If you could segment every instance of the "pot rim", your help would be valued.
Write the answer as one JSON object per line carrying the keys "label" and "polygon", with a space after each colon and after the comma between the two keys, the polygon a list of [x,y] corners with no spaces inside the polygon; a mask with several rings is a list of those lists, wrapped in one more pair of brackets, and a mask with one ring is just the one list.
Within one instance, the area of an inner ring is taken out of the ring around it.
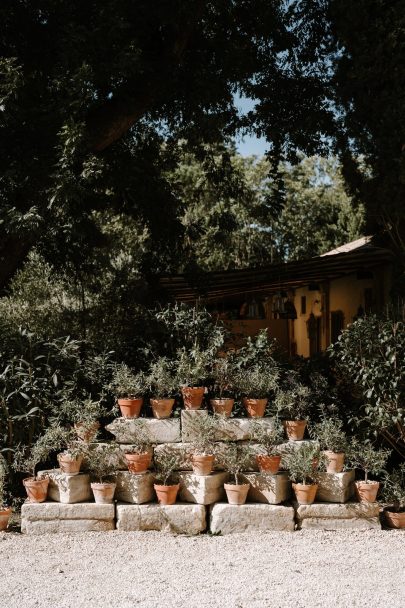
{"label": "pot rim", "polygon": [[158,484],[154,483],[154,488],[169,488],[180,487],[180,485],[179,483],[175,484]]}
{"label": "pot rim", "polygon": [[95,486],[101,487],[105,487],[105,486],[109,487],[116,486],[116,483],[114,482],[101,482],[103,483],[97,482],[91,482],[91,487],[97,487]]}

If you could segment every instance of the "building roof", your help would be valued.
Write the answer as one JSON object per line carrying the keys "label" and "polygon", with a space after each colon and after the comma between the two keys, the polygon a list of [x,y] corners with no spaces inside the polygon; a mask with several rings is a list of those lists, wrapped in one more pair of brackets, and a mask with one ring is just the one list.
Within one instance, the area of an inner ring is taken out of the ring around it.
{"label": "building roof", "polygon": [[335,279],[361,271],[370,271],[379,266],[391,263],[394,257],[393,253],[387,249],[373,245],[370,237],[364,237],[320,256],[304,260],[275,264],[263,267],[238,270],[231,270],[203,273],[198,276],[184,274],[168,276],[160,278],[160,285],[167,294],[176,301],[192,302],[200,298],[208,302],[239,295],[258,292],[275,293],[281,290],[293,289],[307,285]]}

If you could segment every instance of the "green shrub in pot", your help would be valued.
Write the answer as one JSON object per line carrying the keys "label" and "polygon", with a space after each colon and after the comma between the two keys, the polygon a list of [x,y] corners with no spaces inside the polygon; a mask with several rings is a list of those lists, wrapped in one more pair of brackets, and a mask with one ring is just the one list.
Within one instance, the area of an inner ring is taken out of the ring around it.
{"label": "green shrub in pot", "polygon": [[385,517],[389,527],[405,529],[405,464],[404,462],[390,473],[385,473],[383,480],[382,499],[388,505],[385,510]]}
{"label": "green shrub in pot", "polygon": [[283,419],[288,438],[291,440],[296,441],[303,439],[307,422],[313,406],[311,390],[299,382],[295,382],[292,386],[288,388],[278,390],[276,394],[274,405],[278,416]]}
{"label": "green shrub in pot", "polygon": [[224,487],[230,504],[240,505],[245,503],[249,489],[250,484],[242,481],[240,476],[242,472],[250,469],[252,460],[254,456],[254,452],[250,444],[241,444],[237,442],[227,444],[225,451],[217,457],[221,465],[231,475],[231,480],[224,484]]}
{"label": "green shrub in pot", "polygon": [[367,442],[363,442],[356,438],[352,438],[348,447],[347,459],[350,465],[354,468],[360,469],[364,474],[364,481],[355,481],[356,494],[360,502],[375,502],[380,485],[379,481],[373,481],[368,478],[370,474],[376,476],[383,473],[390,453],[388,450],[373,447],[371,443]]}
{"label": "green shrub in pot", "polygon": [[278,418],[273,418],[271,427],[264,426],[258,421],[253,421],[251,428],[251,441],[260,444],[264,450],[264,453],[256,455],[256,460],[260,471],[266,473],[277,474],[279,470],[281,461],[280,444],[283,443],[283,428]]}
{"label": "green shrub in pot", "polygon": [[123,417],[139,417],[143,401],[143,397],[148,388],[148,382],[147,377],[143,371],[134,373],[126,363],[116,364],[109,388],[116,396],[119,408]]}
{"label": "green shrub in pot", "polygon": [[347,449],[347,438],[343,428],[343,422],[339,419],[335,417],[324,417],[320,422],[310,426],[309,431],[311,438],[317,440],[322,451],[323,449],[326,459],[326,469],[328,473],[339,473],[343,470],[345,453]]}
{"label": "green shrub in pot", "polygon": [[7,475],[8,470],[6,461],[0,453],[0,531],[3,531],[7,529],[9,520],[12,512],[11,508],[6,505],[5,491],[5,487]]}
{"label": "green shrub in pot", "polygon": [[92,480],[91,487],[96,502],[101,504],[112,503],[115,491],[116,485],[111,479],[117,468],[117,451],[120,447],[114,442],[106,444],[94,444],[89,451],[86,460],[86,465]]}
{"label": "green shrub in pot", "polygon": [[165,357],[159,357],[151,363],[147,376],[147,382],[151,397],[150,402],[154,417],[159,418],[166,418],[170,417],[175,400],[173,396],[177,393],[179,385],[178,374],[175,363]]}
{"label": "green shrub in pot", "polygon": [[315,499],[318,486],[317,479],[318,467],[323,463],[323,456],[320,452],[318,444],[305,443],[296,448],[292,448],[284,455],[284,466],[289,472],[289,477],[293,483],[293,487],[297,500],[301,504],[312,504]]}

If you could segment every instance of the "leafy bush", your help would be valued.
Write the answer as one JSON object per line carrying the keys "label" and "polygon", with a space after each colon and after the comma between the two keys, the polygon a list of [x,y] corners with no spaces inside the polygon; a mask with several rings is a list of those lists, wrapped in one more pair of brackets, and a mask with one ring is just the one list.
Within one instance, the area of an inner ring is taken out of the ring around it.
{"label": "leafy bush", "polygon": [[229,352],[226,356],[216,358],[212,361],[212,365],[210,371],[211,387],[210,391],[214,399],[215,398],[221,399],[225,397],[232,396],[237,383],[237,369],[234,354]]}
{"label": "leafy bush", "polygon": [[364,472],[364,479],[367,484],[369,475],[369,473],[376,476],[384,472],[384,468],[391,451],[375,448],[369,443],[364,443],[356,438],[352,438],[347,454],[347,460],[352,467],[360,469]]}
{"label": "leafy bush", "polygon": [[204,385],[206,379],[209,373],[210,363],[211,365],[212,355],[210,351],[203,351],[196,347],[189,351],[183,348],[178,351],[176,363],[179,382],[180,386],[186,386],[195,387]]}
{"label": "leafy bush", "polygon": [[271,392],[276,390],[279,377],[279,367],[274,357],[276,350],[276,345],[274,340],[269,338],[266,330],[262,330],[254,337],[248,337],[245,346],[241,347],[236,354],[235,358],[236,372],[234,380],[234,384],[236,389],[241,395],[253,398],[267,398]]}
{"label": "leafy bush", "polygon": [[343,424],[341,420],[337,418],[324,418],[321,422],[310,426],[309,430],[311,438],[318,441],[321,450],[329,450],[336,453],[341,453],[346,451],[347,447],[347,440],[346,435],[343,429]]}
{"label": "leafy bush", "polygon": [[2,455],[0,453],[0,510],[5,504],[5,488],[7,473],[7,465],[6,461]]}
{"label": "leafy bush", "polygon": [[319,446],[311,444],[304,444],[297,449],[292,449],[284,456],[285,468],[288,469],[290,479],[295,483],[300,483],[306,485],[311,485],[317,483],[317,470],[324,459],[320,453]]}
{"label": "leafy bush", "polygon": [[182,463],[182,456],[166,445],[165,447],[154,455],[154,462],[157,474],[156,483],[160,483],[163,485],[173,485],[178,482],[174,478],[174,474],[176,470],[178,470]]}
{"label": "leafy bush", "polygon": [[160,357],[152,362],[149,369],[147,377],[147,383],[152,396],[157,399],[171,398],[178,391],[179,385],[178,375],[175,364],[174,362],[165,357]]}
{"label": "leafy bush", "polygon": [[383,500],[391,505],[396,512],[405,511],[405,462],[389,474],[387,472],[384,477],[382,496]]}
{"label": "leafy bush", "polygon": [[267,455],[276,455],[280,452],[278,447],[283,441],[283,428],[278,419],[273,419],[273,424],[271,428],[265,427],[258,421],[253,418],[251,428],[251,440],[262,445],[265,450]]}
{"label": "leafy bush", "polygon": [[243,396],[257,399],[268,398],[271,392],[275,391],[277,387],[278,372],[274,369],[268,368],[263,368],[259,365],[251,365],[250,367],[244,370],[239,370],[234,379],[234,384],[237,391]]}
{"label": "leafy bush", "polygon": [[101,400],[96,401],[88,397],[83,399],[77,398],[67,399],[62,399],[54,411],[55,413],[53,420],[60,424],[65,424],[63,425],[78,423],[90,426],[108,413]]}
{"label": "leafy bush", "polygon": [[95,445],[90,449],[86,458],[86,466],[92,478],[101,483],[108,481],[117,469],[117,445],[113,442],[106,444],[101,444]]}
{"label": "leafy bush", "polygon": [[238,486],[240,479],[240,474],[244,471],[248,470],[254,453],[250,445],[248,444],[244,445],[237,443],[231,443],[227,445],[226,450],[223,454],[217,457],[224,469],[233,476],[234,483]]}
{"label": "leafy bush", "polygon": [[313,408],[313,404],[311,390],[307,387],[297,382],[292,388],[284,390],[279,390],[276,394],[274,406],[278,415],[285,420],[303,420],[308,419]]}
{"label": "leafy bush", "polygon": [[193,453],[200,454],[215,454],[215,439],[216,433],[220,419],[218,416],[212,416],[208,415],[198,415],[193,418],[193,423],[194,439],[191,441]]}
{"label": "leafy bush", "polygon": [[114,370],[112,379],[109,388],[119,398],[139,398],[144,394],[148,387],[147,378],[143,372],[133,373],[129,366],[124,363],[116,365]]}
{"label": "leafy bush", "polygon": [[135,437],[132,442],[133,443],[125,448],[125,453],[140,454],[147,452],[151,446],[151,440],[147,425],[145,419],[136,419],[132,421],[131,428],[135,433]]}

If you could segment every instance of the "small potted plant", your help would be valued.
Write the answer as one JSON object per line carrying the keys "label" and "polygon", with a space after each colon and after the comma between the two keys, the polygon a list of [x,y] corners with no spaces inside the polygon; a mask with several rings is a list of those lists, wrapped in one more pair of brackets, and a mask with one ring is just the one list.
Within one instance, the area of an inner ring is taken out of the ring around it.
{"label": "small potted plant", "polygon": [[364,474],[364,481],[355,481],[355,491],[359,502],[375,502],[380,485],[378,481],[369,480],[369,474],[378,475],[383,473],[390,451],[382,449],[376,449],[369,443],[363,443],[354,437],[349,445],[348,454],[348,460],[352,467],[362,470]]}
{"label": "small potted plant", "polygon": [[192,452],[191,459],[193,470],[196,475],[203,476],[209,475],[212,471],[215,455],[215,436],[217,428],[217,421],[215,417],[207,415],[208,416],[197,416],[193,421],[194,439],[192,442]]}
{"label": "small potted plant", "polygon": [[98,400],[94,400],[90,397],[84,398],[73,397],[64,399],[60,404],[56,418],[56,423],[60,425],[73,424],[78,438],[87,443],[89,443],[94,440],[100,427],[99,419],[107,413],[106,409],[102,404],[102,399]]}
{"label": "small potted plant", "polygon": [[289,477],[292,482],[292,486],[298,503],[306,505],[314,503],[318,487],[317,480],[317,470],[320,463],[323,459],[317,445],[305,444],[296,449],[291,449],[285,456],[285,466],[289,472]]}
{"label": "small potted plant", "polygon": [[311,407],[311,392],[309,388],[297,382],[296,385],[285,390],[279,390],[276,395],[275,402],[275,407],[278,414],[284,421],[284,426],[289,440],[294,441],[299,441],[303,439]]}
{"label": "small potted plant", "polygon": [[251,439],[262,446],[265,453],[256,455],[256,459],[260,472],[264,473],[277,474],[280,468],[281,458],[279,447],[283,440],[283,429],[278,419],[275,419],[271,428],[267,428],[257,423],[253,423],[251,434]]}
{"label": "small potted plant", "polygon": [[6,505],[5,498],[5,485],[7,473],[7,466],[4,458],[0,453],[0,531],[4,531],[7,529],[9,521],[12,511],[12,509]]}
{"label": "small potted plant", "polygon": [[150,402],[152,408],[153,416],[158,419],[170,418],[175,401],[173,397],[177,390],[178,386],[178,379],[174,363],[165,357],[160,357],[151,364],[147,379],[150,391],[152,395]]}
{"label": "small potted plant", "polygon": [[383,500],[389,505],[384,510],[385,519],[389,527],[404,529],[405,527],[405,464],[403,463],[390,474],[386,473],[384,478],[383,489]]}
{"label": "small potted plant", "polygon": [[135,418],[139,417],[143,401],[143,395],[148,387],[147,378],[143,372],[134,373],[125,363],[116,365],[112,380],[109,386],[116,396],[118,405],[122,416],[126,418]]}
{"label": "small potted plant", "polygon": [[151,450],[151,442],[149,433],[144,420],[140,419],[136,421],[136,433],[132,445],[125,448],[124,452],[127,463],[128,469],[132,474],[142,474],[146,472],[150,466],[152,457]]}
{"label": "small potted plant", "polygon": [[224,488],[226,493],[229,504],[236,505],[241,505],[245,504],[250,485],[249,483],[243,483],[240,477],[241,473],[249,469],[252,461],[253,453],[251,446],[249,444],[231,443],[227,445],[226,450],[221,457],[221,463],[224,469],[232,476],[231,480],[224,484]]}
{"label": "small potted plant", "polygon": [[86,459],[87,468],[93,480],[91,486],[94,497],[96,503],[105,504],[112,504],[116,487],[116,483],[111,481],[111,477],[114,473],[117,467],[117,446],[114,442],[107,444],[99,444],[95,446],[90,450]]}
{"label": "small potted plant", "polygon": [[345,454],[347,447],[347,439],[344,431],[342,421],[335,417],[330,418],[323,418],[321,422],[315,424],[309,428],[310,437],[318,441],[321,451],[322,449],[326,459],[326,469],[327,473],[339,473],[343,471]]}
{"label": "small potted plant", "polygon": [[49,451],[57,451],[62,450],[57,456],[58,463],[62,472],[71,475],[75,475],[79,474],[84,455],[87,451],[87,444],[77,439],[77,432],[72,428],[65,428],[58,425],[52,425],[46,430],[42,437],[42,441],[49,446]]}
{"label": "small potted plant", "polygon": [[154,487],[157,497],[159,503],[163,505],[170,505],[175,504],[180,485],[175,477],[175,471],[178,470],[181,465],[181,456],[168,446],[155,454],[154,461],[157,475]]}
{"label": "small potted plant", "polygon": [[189,351],[184,348],[178,351],[178,355],[176,364],[178,377],[179,378],[184,405],[185,409],[200,409],[203,401],[205,390],[204,381],[208,373],[208,369],[210,360],[210,356],[208,352],[204,351],[196,347]]}
{"label": "small potted plant", "polygon": [[235,387],[242,396],[243,400],[243,404],[246,410],[248,417],[263,417],[268,401],[269,394],[275,390],[277,386],[277,381],[279,373],[277,369],[273,367],[266,367],[259,364],[251,364],[248,368],[239,370],[235,377]]}
{"label": "small potted plant", "polygon": [[15,471],[28,473],[29,477],[23,479],[23,484],[30,502],[40,503],[45,501],[47,497],[49,478],[45,477],[38,480],[36,473],[37,466],[42,462],[46,461],[53,446],[50,446],[47,438],[40,437],[30,448],[22,445],[17,446],[14,452],[12,466]]}
{"label": "small potted plant", "polygon": [[214,412],[214,413],[230,417],[231,415],[234,404],[234,400],[232,393],[236,376],[236,371],[231,356],[227,356],[225,357],[220,357],[214,360],[210,375],[213,383],[212,386],[212,397],[210,400],[210,404]]}

